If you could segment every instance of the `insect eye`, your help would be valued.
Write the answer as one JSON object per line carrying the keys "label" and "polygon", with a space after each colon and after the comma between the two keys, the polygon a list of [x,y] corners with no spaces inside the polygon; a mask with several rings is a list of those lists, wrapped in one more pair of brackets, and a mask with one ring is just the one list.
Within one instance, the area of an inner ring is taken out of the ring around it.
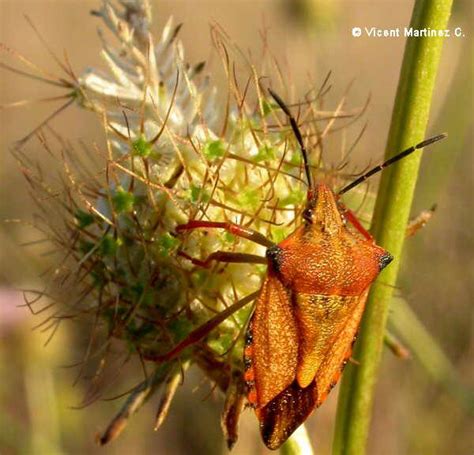
{"label": "insect eye", "polygon": [[312,222],[313,215],[313,211],[311,208],[307,208],[302,212],[302,216],[305,221],[311,224]]}

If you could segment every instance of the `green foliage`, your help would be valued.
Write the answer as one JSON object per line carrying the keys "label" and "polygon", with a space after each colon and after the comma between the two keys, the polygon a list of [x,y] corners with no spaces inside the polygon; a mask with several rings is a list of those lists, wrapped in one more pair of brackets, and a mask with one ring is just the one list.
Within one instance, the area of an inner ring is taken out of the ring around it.
{"label": "green foliage", "polygon": [[143,136],[139,136],[133,143],[132,145],[133,149],[133,154],[140,157],[144,158],[149,157],[152,151],[152,146]]}
{"label": "green foliage", "polygon": [[263,115],[266,117],[267,116],[275,109],[275,105],[266,99],[263,99],[261,104],[262,106]]}
{"label": "green foliage", "polygon": [[103,237],[101,241],[99,250],[101,255],[106,257],[115,256],[119,247],[122,245],[122,241],[120,238],[116,238],[112,235],[108,234]]}
{"label": "green foliage", "polygon": [[231,333],[220,333],[217,338],[213,338],[207,341],[210,348],[214,350],[219,355],[223,355],[227,353],[232,346],[234,341],[233,337]]}
{"label": "green foliage", "polygon": [[242,191],[237,197],[237,202],[245,209],[250,209],[255,210],[261,202],[261,191],[258,189],[251,189]]}
{"label": "green foliage", "polygon": [[210,161],[212,161],[218,158],[222,158],[224,155],[226,151],[224,144],[221,140],[215,140],[206,143],[203,148],[203,153],[206,158]]}
{"label": "green foliage", "polygon": [[283,207],[290,206],[288,205],[293,205],[297,207],[300,207],[304,202],[306,198],[306,192],[305,192],[301,190],[293,190],[284,198],[280,201],[280,205]]}
{"label": "green foliage", "polygon": [[267,144],[263,144],[258,150],[258,152],[254,159],[257,162],[272,160],[274,160],[276,157],[275,149],[271,146]]}
{"label": "green foliage", "polygon": [[158,248],[159,254],[162,256],[169,256],[171,252],[177,248],[180,243],[179,240],[168,233],[165,233],[157,238],[156,244]]}
{"label": "green foliage", "polygon": [[201,186],[197,186],[192,184],[189,191],[190,191],[190,196],[191,202],[195,203],[199,202],[206,203],[210,200],[210,196],[207,191],[202,188]]}
{"label": "green foliage", "polygon": [[89,213],[82,210],[77,210],[75,214],[75,217],[77,225],[79,229],[84,229],[91,225],[95,222],[95,220],[94,216]]}
{"label": "green foliage", "polygon": [[135,195],[131,192],[126,191],[122,188],[118,188],[115,192],[112,197],[112,201],[115,209],[118,214],[124,213],[128,213],[133,211],[136,201]]}

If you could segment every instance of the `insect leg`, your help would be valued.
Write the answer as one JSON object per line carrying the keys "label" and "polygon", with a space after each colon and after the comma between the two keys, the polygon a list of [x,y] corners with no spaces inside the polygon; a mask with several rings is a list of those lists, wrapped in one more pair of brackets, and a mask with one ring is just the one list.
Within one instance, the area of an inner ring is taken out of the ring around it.
{"label": "insect leg", "polygon": [[339,201],[338,200],[338,205],[342,210],[345,217],[348,222],[368,240],[373,240],[372,236],[362,225],[355,214],[343,204]]}
{"label": "insect leg", "polygon": [[238,426],[240,417],[245,407],[246,396],[245,398],[244,384],[239,373],[234,372],[232,379],[226,392],[224,407],[221,417],[221,424],[227,444],[229,450],[231,450],[238,438]]}
{"label": "insect leg", "polygon": [[436,203],[428,210],[424,210],[416,217],[410,221],[407,227],[406,232],[406,237],[410,237],[413,236],[428,223],[432,217],[436,209]]}
{"label": "insect leg", "polygon": [[402,359],[409,359],[411,356],[409,349],[402,344],[392,333],[386,331],[384,338],[384,343],[392,352],[396,356]]}
{"label": "insect leg", "polygon": [[[423,228],[433,215],[436,209],[436,204],[428,210],[424,210],[415,218],[410,221],[407,227],[406,232],[406,237],[410,237],[416,234],[419,230]],[[362,225],[353,212],[340,202],[338,202],[339,206],[343,211],[346,218],[365,238],[369,240],[373,240],[372,236]]]}
{"label": "insect leg", "polygon": [[185,224],[178,225],[176,229],[178,232],[187,230],[191,230],[200,228],[223,229],[234,235],[247,239],[255,243],[268,247],[274,246],[274,243],[272,242],[260,233],[254,230],[240,226],[236,224],[228,222],[217,222],[197,220],[192,220]]}
{"label": "insect leg", "polygon": [[249,303],[255,300],[258,296],[260,291],[256,291],[233,304],[194,330],[185,338],[172,349],[168,352],[160,355],[156,354],[151,354],[141,353],[142,357],[146,360],[158,362],[167,362],[179,356],[183,350],[199,341],[207,335],[220,324],[231,315]]}
{"label": "insect leg", "polygon": [[195,265],[206,268],[210,267],[212,261],[222,262],[229,263],[246,263],[267,264],[267,260],[265,257],[246,253],[230,252],[221,251],[217,251],[209,255],[205,260],[201,260],[193,258],[184,252],[179,252],[178,254],[183,257],[191,261]]}

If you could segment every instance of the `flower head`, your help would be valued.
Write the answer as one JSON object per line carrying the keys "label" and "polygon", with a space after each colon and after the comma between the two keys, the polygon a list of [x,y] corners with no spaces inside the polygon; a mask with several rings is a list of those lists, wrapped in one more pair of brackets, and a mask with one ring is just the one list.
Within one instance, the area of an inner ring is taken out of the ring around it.
{"label": "flower head", "polygon": [[[82,174],[74,163],[78,153],[63,142],[66,186],[60,196],[28,170],[28,177],[33,186],[54,196],[50,202],[60,204],[65,228],[49,227],[53,239],[67,254],[67,259],[57,268],[56,275],[63,276],[79,290],[79,297],[72,307],[74,315],[87,315],[94,323],[91,338],[97,346],[97,332],[102,334],[102,344],[98,350],[101,365],[105,363],[112,339],[124,340],[124,356],[136,355],[146,360],[159,360],[153,371],[133,392],[100,440],[103,444],[117,435],[128,417],[160,387],[168,405],[159,409],[157,425],[161,422],[177,386],[182,365],[196,364],[228,395],[222,420],[230,446],[236,440],[235,420],[227,417],[244,402],[242,371],[243,331],[266,270],[264,263],[232,263],[216,260],[216,252],[236,253],[264,257],[265,247],[208,224],[214,222],[229,223],[258,232],[273,242],[279,242],[295,229],[306,200],[306,187],[300,150],[286,118],[269,95],[255,66],[246,60],[242,65],[248,76],[246,84],[241,86],[234,74],[233,47],[217,24],[211,32],[228,77],[227,105],[220,106],[216,100],[216,90],[204,74],[205,64],[190,65],[186,62],[182,43],[178,40],[179,28],[170,19],[157,39],[151,32],[151,10],[147,0],[123,0],[119,3],[103,0],[101,8],[96,12],[116,43],[110,43],[103,32],[99,33],[107,73],[91,68],[73,80],[76,104],[96,113],[106,132],[107,148],[105,153],[94,152],[103,163],[99,172]],[[328,87],[326,78],[319,91],[293,106],[311,154],[313,175],[328,174],[322,163],[322,142],[342,113],[342,103],[332,114],[317,109]],[[72,306],[53,316],[60,322]],[[241,302],[236,312],[226,311],[237,302]]]}

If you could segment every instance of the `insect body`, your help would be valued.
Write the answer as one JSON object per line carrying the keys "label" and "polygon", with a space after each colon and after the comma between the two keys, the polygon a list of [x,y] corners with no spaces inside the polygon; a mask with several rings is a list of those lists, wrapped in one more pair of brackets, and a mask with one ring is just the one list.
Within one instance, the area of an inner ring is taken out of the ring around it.
{"label": "insect body", "polygon": [[351,355],[353,344],[356,338],[370,286],[381,270],[391,262],[392,256],[376,244],[354,215],[342,205],[338,197],[380,170],[418,149],[444,138],[444,134],[426,140],[402,152],[358,178],[336,194],[324,183],[313,185],[305,147],[295,119],[279,96],[270,91],[272,96],[288,117],[301,149],[309,189],[306,206],[302,214],[302,224],[282,242],[275,244],[256,231],[230,223],[203,221],[192,221],[177,227],[178,231],[200,228],[223,228],[235,235],[248,239],[267,247],[266,257],[232,252],[215,252],[204,261],[190,259],[197,265],[207,266],[210,261],[263,263],[267,265],[267,274],[259,293],[238,302],[204,326],[198,329],[164,357],[168,359],[177,355],[182,349],[201,338],[226,317],[256,297],[255,309],[248,326],[244,354],[244,377],[247,387],[247,397],[259,420],[262,437],[268,448],[276,450],[325,398],[338,381],[344,367]]}
{"label": "insect body", "polygon": [[344,366],[350,357],[370,285],[379,273],[393,258],[371,240],[347,229],[343,212],[338,206],[334,193],[324,184],[318,184],[311,195],[303,215],[303,224],[292,234],[279,244],[267,249],[268,270],[248,328],[245,352],[245,378],[248,386],[248,400],[255,408],[264,442],[271,449],[277,449],[324,399],[337,382]]}

